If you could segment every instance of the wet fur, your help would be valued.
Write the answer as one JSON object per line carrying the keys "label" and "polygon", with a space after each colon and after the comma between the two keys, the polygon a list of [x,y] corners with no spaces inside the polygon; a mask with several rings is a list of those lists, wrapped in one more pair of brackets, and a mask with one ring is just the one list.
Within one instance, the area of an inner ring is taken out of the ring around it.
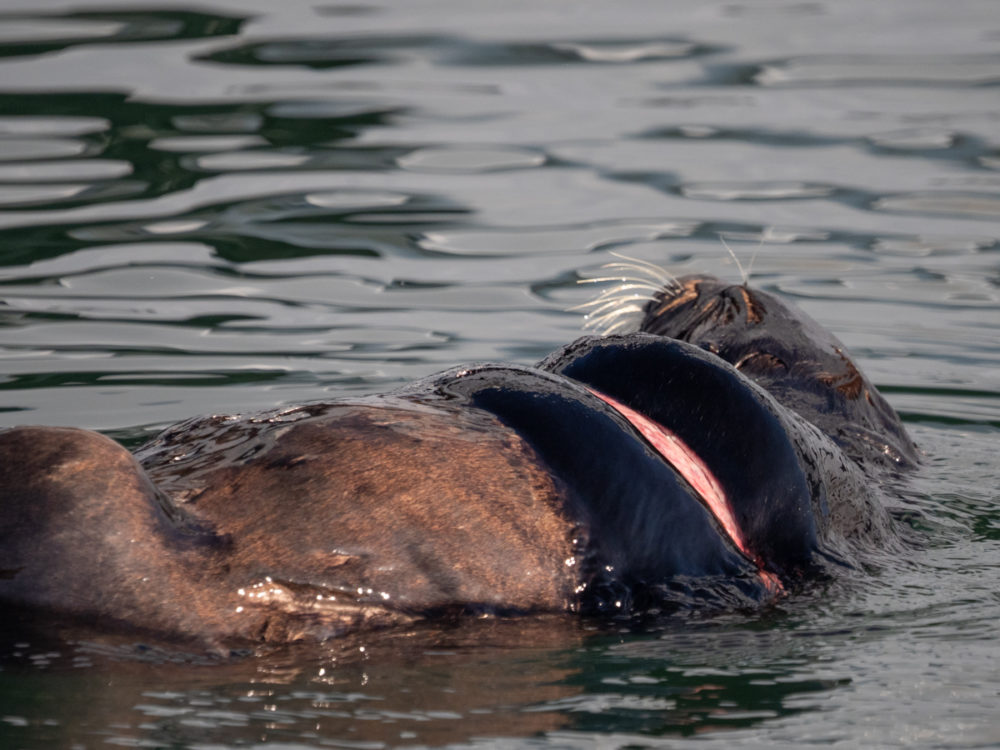
{"label": "wet fur", "polygon": [[[213,642],[319,639],[441,615],[660,609],[665,603],[747,605],[772,597],[750,560],[734,551],[685,485],[620,415],[588,390],[598,378],[623,402],[658,410],[658,367],[706,368],[738,410],[704,419],[722,400],[689,382],[687,396],[665,403],[710,453],[728,440],[751,459],[759,437],[737,418],[739,408],[791,443],[803,488],[785,523],[769,492],[786,492],[782,476],[758,475],[751,495],[735,497],[768,567],[791,587],[826,569],[858,564],[860,551],[894,543],[891,522],[880,503],[881,486],[917,461],[917,452],[895,414],[830,333],[774,296],[707,277],[676,278],[647,262],[621,258],[595,281],[616,284],[588,304],[588,325],[604,330],[604,337],[579,340],[534,367],[482,365],[452,370],[384,396],[303,406],[249,417],[208,417],[181,422],[133,454],[97,433],[69,428],[22,427],[0,432],[0,602],[8,614],[23,606],[117,627]],[[817,535],[804,552],[786,555],[795,538],[780,539],[803,522]],[[741,457],[721,455],[739,490]]]}

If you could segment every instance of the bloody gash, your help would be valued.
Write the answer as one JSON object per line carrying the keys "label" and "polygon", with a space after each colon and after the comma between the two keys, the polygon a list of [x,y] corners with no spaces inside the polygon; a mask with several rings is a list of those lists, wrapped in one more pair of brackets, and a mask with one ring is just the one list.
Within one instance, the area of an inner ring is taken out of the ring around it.
{"label": "bloody gash", "polygon": [[[477,364],[452,369],[384,395],[311,404],[253,416],[213,416],[180,422],[132,454],[105,436],[75,428],[19,427],[0,432],[0,605],[7,611],[46,611],[111,627],[210,641],[315,639],[443,615],[662,611],[678,606],[741,606],[774,600],[814,578],[862,561],[865,552],[893,542],[893,525],[881,502],[882,487],[917,461],[917,452],[895,413],[832,334],[773,294],[703,276],[668,279],[638,307],[634,331],[581,338],[535,365]],[[604,319],[623,329],[622,305],[612,294],[600,306]]]}

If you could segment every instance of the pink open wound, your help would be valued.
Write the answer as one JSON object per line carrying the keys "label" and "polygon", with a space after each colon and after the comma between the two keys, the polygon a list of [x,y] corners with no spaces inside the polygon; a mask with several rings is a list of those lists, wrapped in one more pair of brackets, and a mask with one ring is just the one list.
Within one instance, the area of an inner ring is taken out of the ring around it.
{"label": "pink open wound", "polygon": [[764,569],[762,560],[748,546],[737,523],[730,503],[723,489],[716,478],[698,455],[677,436],[664,427],[609,396],[589,388],[590,392],[599,398],[624,417],[696,491],[707,508],[713,515],[736,548],[755,564],[766,587],[772,594],[778,594],[784,589],[776,575]]}

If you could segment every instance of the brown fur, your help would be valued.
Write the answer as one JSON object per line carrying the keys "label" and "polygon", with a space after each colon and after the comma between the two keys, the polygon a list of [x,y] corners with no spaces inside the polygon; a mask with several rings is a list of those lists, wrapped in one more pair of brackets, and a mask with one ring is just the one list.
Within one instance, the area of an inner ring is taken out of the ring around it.
{"label": "brown fur", "polygon": [[[93,618],[112,618],[155,631],[279,641],[336,635],[358,627],[396,624],[428,610],[475,609],[530,611],[566,610],[575,585],[573,526],[559,511],[558,489],[523,440],[488,415],[474,411],[396,405],[338,404],[293,422],[240,420],[218,431],[215,441],[160,442],[144,454],[148,475],[125,449],[95,433],[63,428],[20,428],[0,434],[0,452],[18,457],[0,468],[5,520],[4,538],[21,538],[36,551],[5,547],[0,561],[32,561],[0,579],[2,598]],[[153,476],[167,499],[161,501],[147,476]]]}

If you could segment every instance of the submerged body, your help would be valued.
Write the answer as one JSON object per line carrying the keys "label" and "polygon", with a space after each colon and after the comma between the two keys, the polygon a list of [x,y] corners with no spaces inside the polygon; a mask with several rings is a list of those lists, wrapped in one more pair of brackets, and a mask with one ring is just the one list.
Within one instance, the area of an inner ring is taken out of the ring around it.
{"label": "submerged body", "polygon": [[639,611],[704,602],[731,606],[762,602],[892,539],[891,523],[880,501],[880,484],[916,461],[916,451],[895,415],[830,333],[770,294],[694,276],[665,288],[649,301],[638,333],[581,339],[532,367],[486,364],[451,370],[383,396],[310,405],[252,417],[209,417],[178,424],[133,454],[96,433],[66,428],[24,427],[0,433],[0,604],[39,608],[125,627],[213,641],[318,638],[444,614]]}

